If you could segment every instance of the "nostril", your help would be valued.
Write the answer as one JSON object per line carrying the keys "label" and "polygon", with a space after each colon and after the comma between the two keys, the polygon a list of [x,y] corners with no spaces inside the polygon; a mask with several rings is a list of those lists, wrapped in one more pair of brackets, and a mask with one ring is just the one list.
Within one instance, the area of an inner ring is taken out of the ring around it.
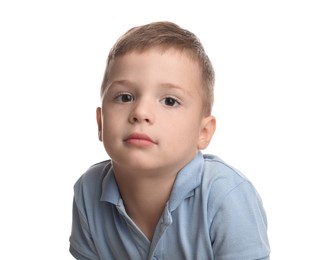
{"label": "nostril", "polygon": [[154,115],[147,110],[143,109],[136,109],[132,111],[131,112],[129,115],[129,119],[128,117],[129,122],[133,124],[138,123],[142,123],[151,124],[153,120]]}

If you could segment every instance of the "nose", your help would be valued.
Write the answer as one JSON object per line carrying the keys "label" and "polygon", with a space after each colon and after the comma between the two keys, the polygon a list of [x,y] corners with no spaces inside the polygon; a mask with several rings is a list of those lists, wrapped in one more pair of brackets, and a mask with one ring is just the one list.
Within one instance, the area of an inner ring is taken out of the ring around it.
{"label": "nose", "polygon": [[134,105],[129,117],[129,122],[133,124],[138,123],[145,123],[152,124],[154,121],[155,116],[154,115],[154,106],[151,101],[145,98],[140,98],[134,102]]}

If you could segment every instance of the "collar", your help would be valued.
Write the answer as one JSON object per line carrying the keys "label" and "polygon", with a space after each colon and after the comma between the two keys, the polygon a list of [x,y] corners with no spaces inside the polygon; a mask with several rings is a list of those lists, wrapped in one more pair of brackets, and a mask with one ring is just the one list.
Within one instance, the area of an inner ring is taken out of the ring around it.
{"label": "collar", "polygon": [[102,193],[100,199],[102,201],[110,202],[111,203],[115,205],[119,205],[121,198],[117,183],[116,182],[112,165],[111,166],[108,170],[107,166],[104,170],[107,171],[102,183]]}
{"label": "collar", "polygon": [[195,157],[183,168],[179,171],[170,196],[169,203],[169,208],[170,212],[176,209],[183,200],[194,195],[194,191],[196,187],[197,187],[201,184],[202,176],[202,171],[204,160],[203,154],[199,151]]}
{"label": "collar", "polygon": [[[178,173],[169,199],[168,204],[170,212],[176,209],[183,200],[194,195],[195,188],[199,186],[201,182],[202,176],[202,171],[204,159],[202,152],[198,152],[196,156],[183,168]],[[115,205],[120,205],[121,201],[121,198],[117,183],[116,182],[112,166],[110,167],[105,167],[104,171],[107,171],[102,183],[102,192],[100,200],[109,202]]]}

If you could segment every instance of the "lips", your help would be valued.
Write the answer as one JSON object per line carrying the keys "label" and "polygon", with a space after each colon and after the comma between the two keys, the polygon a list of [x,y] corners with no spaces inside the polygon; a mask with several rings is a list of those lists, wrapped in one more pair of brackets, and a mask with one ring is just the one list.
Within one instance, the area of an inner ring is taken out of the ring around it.
{"label": "lips", "polygon": [[124,142],[130,145],[133,145],[143,147],[154,145],[155,143],[148,135],[141,133],[133,133],[130,135],[125,139],[124,138]]}

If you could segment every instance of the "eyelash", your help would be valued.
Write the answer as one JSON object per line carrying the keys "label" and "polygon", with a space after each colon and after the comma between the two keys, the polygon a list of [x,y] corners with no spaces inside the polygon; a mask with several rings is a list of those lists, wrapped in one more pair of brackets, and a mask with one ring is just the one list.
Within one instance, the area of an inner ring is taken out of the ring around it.
{"label": "eyelash", "polygon": [[[179,100],[179,99],[176,98],[171,96],[166,96],[168,97],[164,97],[161,101],[161,102],[165,101],[164,104],[165,105],[169,107],[176,107],[182,104],[181,103]],[[173,102],[173,105],[170,105],[166,104],[166,101],[170,101]]]}
{"label": "eyelash", "polygon": [[[132,94],[125,92],[121,92],[123,93],[118,93],[114,98],[115,101],[119,103],[126,103],[133,102],[135,99],[133,95]],[[129,97],[130,99],[131,100],[127,100],[123,101],[123,97],[126,97],[124,98]]]}
{"label": "eyelash", "polygon": [[[135,97],[130,93],[126,92],[121,92],[123,93],[119,93],[114,97],[114,101],[118,102],[119,103],[127,103],[135,101]],[[179,99],[175,97],[171,96],[167,96],[159,100],[161,101],[159,102],[168,107],[177,107],[182,104],[181,103]],[[129,98],[126,100],[124,100],[124,98]],[[170,103],[171,100],[171,105]],[[168,103],[170,104],[167,104]]]}

